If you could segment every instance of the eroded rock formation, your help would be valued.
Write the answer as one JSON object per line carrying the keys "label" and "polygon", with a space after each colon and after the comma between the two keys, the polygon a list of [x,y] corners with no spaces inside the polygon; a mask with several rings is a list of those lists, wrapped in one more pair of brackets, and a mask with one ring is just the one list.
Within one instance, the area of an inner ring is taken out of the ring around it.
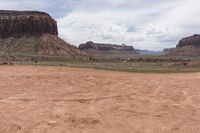
{"label": "eroded rock formation", "polygon": [[122,51],[134,51],[134,47],[133,46],[121,45],[106,44],[95,43],[91,42],[86,42],[88,43],[82,44],[79,46],[79,49],[84,50],[93,49],[103,51],[109,51],[113,50]]}
{"label": "eroded rock formation", "polygon": [[17,37],[25,35],[38,35],[47,34],[58,35],[57,25],[55,20],[49,15],[48,14],[43,12],[29,11],[10,11],[0,10],[0,37],[3,38],[9,37],[12,36],[17,36]]}
{"label": "eroded rock formation", "polygon": [[80,50],[85,52],[90,55],[95,56],[113,57],[130,57],[135,55],[139,55],[138,54],[135,50],[133,46],[128,46],[124,44],[120,45],[111,44],[95,43],[94,43],[90,41],[91,42],[88,42],[84,44],[79,45],[79,48]]}
{"label": "eroded rock formation", "polygon": [[200,35],[198,34],[196,34],[190,37],[184,38],[180,40],[178,46],[177,44],[177,48],[179,48],[187,46],[192,46],[196,47],[200,46]]}
{"label": "eroded rock formation", "polygon": [[3,55],[9,55],[16,56],[14,55],[33,56],[31,55],[38,56],[60,56],[68,58],[83,57],[81,56],[85,57],[85,54],[82,52],[76,47],[71,45],[60,38],[58,36],[57,22],[48,14],[44,12],[30,11],[10,11],[0,10],[0,54]]}
{"label": "eroded rock formation", "polygon": [[174,55],[189,56],[199,56],[200,54],[200,35],[196,34],[195,35],[181,39],[176,47],[177,48],[173,48],[169,49],[168,48],[167,55]]}

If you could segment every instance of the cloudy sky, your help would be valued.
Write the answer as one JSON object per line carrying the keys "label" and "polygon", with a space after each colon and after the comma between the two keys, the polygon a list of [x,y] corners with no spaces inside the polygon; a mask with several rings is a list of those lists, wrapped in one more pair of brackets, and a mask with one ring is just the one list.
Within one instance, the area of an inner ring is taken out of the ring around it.
{"label": "cloudy sky", "polygon": [[133,45],[136,48],[154,50],[160,50],[164,48],[174,47],[182,37],[189,36],[195,34],[199,34],[200,30],[200,0],[0,0],[0,9],[21,10],[36,10],[48,12],[53,17],[57,20],[59,29],[59,36],[71,43],[75,45],[88,41],[108,43],[125,44]]}

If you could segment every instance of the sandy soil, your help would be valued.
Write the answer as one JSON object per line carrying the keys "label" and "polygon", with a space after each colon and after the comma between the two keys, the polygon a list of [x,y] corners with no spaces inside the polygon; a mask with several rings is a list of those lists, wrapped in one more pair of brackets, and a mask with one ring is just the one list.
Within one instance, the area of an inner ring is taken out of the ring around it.
{"label": "sandy soil", "polygon": [[200,133],[200,73],[182,74],[142,74],[115,72],[87,69],[57,67],[27,66],[0,66],[0,133]]}

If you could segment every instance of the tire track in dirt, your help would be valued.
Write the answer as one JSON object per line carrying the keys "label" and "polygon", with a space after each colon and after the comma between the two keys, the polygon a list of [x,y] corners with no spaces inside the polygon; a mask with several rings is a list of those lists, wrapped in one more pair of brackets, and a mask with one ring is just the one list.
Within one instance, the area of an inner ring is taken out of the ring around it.
{"label": "tire track in dirt", "polygon": [[142,133],[146,132],[151,133],[195,133],[200,131],[200,92],[199,87],[200,73],[174,74],[143,74],[133,73],[113,72],[88,69],[57,67],[27,66],[0,66],[0,115],[1,119],[0,124],[0,133],[10,133],[14,132],[25,133],[39,133],[43,132],[54,133],[78,133],[102,133],[106,132],[113,133],[120,133],[124,132],[129,133],[138,132]]}

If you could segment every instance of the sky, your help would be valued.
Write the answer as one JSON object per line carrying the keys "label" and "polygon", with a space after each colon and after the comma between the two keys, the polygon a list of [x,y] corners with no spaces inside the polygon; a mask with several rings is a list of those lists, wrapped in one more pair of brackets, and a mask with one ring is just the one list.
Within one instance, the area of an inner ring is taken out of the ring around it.
{"label": "sky", "polygon": [[77,46],[82,43],[89,41],[100,43],[125,44],[134,46],[137,49],[160,50],[167,48],[175,47],[179,40],[184,37],[190,36],[194,34],[199,34],[200,30],[200,0],[0,0],[0,10],[37,10],[47,12],[55,19],[57,20],[59,31],[59,36],[63,39],[72,44]]}

